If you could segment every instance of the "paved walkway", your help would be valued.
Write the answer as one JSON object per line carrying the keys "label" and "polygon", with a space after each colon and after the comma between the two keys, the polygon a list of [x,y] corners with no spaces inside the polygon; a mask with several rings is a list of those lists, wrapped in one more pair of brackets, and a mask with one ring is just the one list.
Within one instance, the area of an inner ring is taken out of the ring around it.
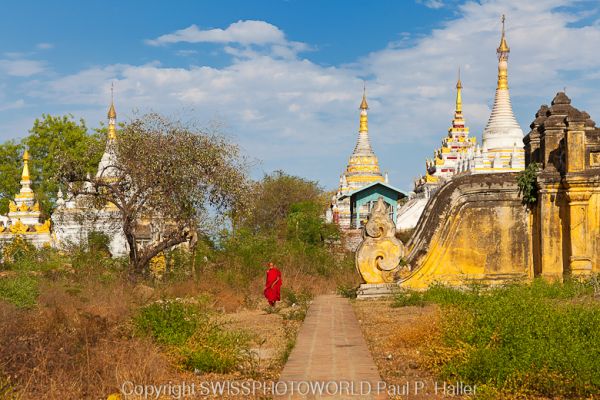
{"label": "paved walkway", "polygon": [[[284,399],[388,399],[384,392],[377,395],[378,384],[381,380],[363,336],[351,305],[347,299],[332,295],[323,295],[315,298],[299,331],[296,344],[280,376],[280,387],[286,386],[289,394],[277,398]],[[293,387],[295,394],[290,394]]]}

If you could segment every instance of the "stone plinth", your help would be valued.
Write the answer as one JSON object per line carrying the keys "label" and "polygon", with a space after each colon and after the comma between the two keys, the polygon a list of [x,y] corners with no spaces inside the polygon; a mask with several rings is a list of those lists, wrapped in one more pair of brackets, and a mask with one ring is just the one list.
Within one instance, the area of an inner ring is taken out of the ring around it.
{"label": "stone plinth", "polygon": [[380,283],[378,284],[361,284],[357,291],[357,299],[360,300],[372,299],[390,296],[398,292],[399,288],[397,284],[393,283]]}

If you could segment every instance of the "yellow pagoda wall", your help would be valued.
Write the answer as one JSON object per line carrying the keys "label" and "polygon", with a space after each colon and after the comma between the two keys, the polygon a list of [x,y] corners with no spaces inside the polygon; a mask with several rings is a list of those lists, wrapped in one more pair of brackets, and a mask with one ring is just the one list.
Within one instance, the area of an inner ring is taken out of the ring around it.
{"label": "yellow pagoda wall", "polygon": [[[416,232],[408,243],[410,252],[407,259],[411,272],[405,273],[398,283],[403,287],[415,289],[423,289],[434,283],[438,282],[449,285],[463,285],[473,282],[492,284],[525,279],[532,276],[531,236],[531,221],[523,210],[516,183],[516,174],[490,175],[460,176],[441,188],[427,208],[425,218],[421,220]],[[513,180],[506,179],[507,175],[512,175]]]}
{"label": "yellow pagoda wall", "polygon": [[550,107],[542,106],[525,141],[528,160],[539,164],[537,202],[533,207],[522,205],[522,196],[517,188],[517,173],[476,175],[459,177],[442,187],[430,201],[408,246],[411,250],[407,259],[410,271],[399,280],[400,286],[415,288],[423,288],[437,281],[447,284],[464,284],[474,280],[489,283],[540,276],[552,280],[561,280],[567,277],[584,277],[600,272],[600,131],[587,113],[579,111],[570,105],[570,99],[563,93],[557,93]]}

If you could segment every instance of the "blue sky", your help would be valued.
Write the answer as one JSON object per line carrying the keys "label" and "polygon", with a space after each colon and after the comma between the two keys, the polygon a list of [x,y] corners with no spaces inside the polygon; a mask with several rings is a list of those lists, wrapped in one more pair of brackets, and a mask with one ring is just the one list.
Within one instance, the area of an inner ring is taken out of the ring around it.
{"label": "blue sky", "polygon": [[94,127],[104,120],[113,81],[115,85],[115,100],[120,120],[127,120],[135,112],[156,111],[196,121],[229,134],[256,161],[253,176],[278,169],[319,181],[326,189],[334,189],[356,141],[362,83],[365,79],[369,98],[371,140],[383,170],[389,171],[391,183],[410,191],[412,179],[423,172],[425,158],[430,156],[446,132],[452,116],[456,70],[462,67],[464,114],[472,133],[480,138],[493,100],[496,72],[495,49],[499,39],[501,13],[507,14],[507,36],[510,47],[509,80],[514,110],[525,134],[539,104],[548,103],[557,91],[565,87],[575,106],[600,119],[600,58],[597,51],[600,42],[599,3],[594,1],[522,0],[468,2],[443,0],[397,1],[268,1],[154,1],[150,2],[122,1],[34,1],[5,4],[0,47],[0,140],[22,137],[42,113],[61,114],[70,113]]}

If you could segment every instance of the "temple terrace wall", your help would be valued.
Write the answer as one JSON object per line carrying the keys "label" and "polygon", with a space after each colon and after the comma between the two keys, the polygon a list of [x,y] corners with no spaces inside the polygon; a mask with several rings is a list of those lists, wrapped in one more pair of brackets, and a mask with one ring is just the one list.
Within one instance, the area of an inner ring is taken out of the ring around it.
{"label": "temple terrace wall", "polygon": [[[397,260],[382,258],[384,254],[396,254],[387,248],[390,244],[378,238],[376,226],[364,231],[365,244],[368,240],[370,253],[378,255],[374,260],[357,263],[357,267],[368,285],[391,281],[383,278],[393,275],[395,283],[403,287],[422,289],[436,282],[451,285],[463,285],[473,282],[496,284],[514,280],[531,279],[536,276],[559,280],[569,276],[584,277],[600,272],[600,131],[588,114],[573,107],[569,98],[560,91],[553,100],[550,107],[542,105],[530,127],[532,131],[524,137],[526,164],[536,172],[537,202],[525,206],[517,184],[517,173],[503,173],[459,176],[444,184],[429,200],[419,221],[415,232],[406,245],[408,254],[395,270],[389,268]],[[386,273],[378,275],[368,271],[370,264]],[[381,216],[370,215],[368,222],[381,220]],[[371,283],[364,276],[376,276]],[[357,260],[364,260],[357,254]]]}
{"label": "temple terrace wall", "polygon": [[467,175],[454,179],[442,187],[427,205],[414,234],[407,244],[409,253],[406,259],[407,266],[401,271],[398,283],[402,286],[414,288],[424,288],[435,282],[454,285],[459,285],[474,281],[485,283],[496,283],[517,279],[524,279],[532,276],[531,237],[530,218],[524,209],[516,182],[516,173],[497,174]]}

